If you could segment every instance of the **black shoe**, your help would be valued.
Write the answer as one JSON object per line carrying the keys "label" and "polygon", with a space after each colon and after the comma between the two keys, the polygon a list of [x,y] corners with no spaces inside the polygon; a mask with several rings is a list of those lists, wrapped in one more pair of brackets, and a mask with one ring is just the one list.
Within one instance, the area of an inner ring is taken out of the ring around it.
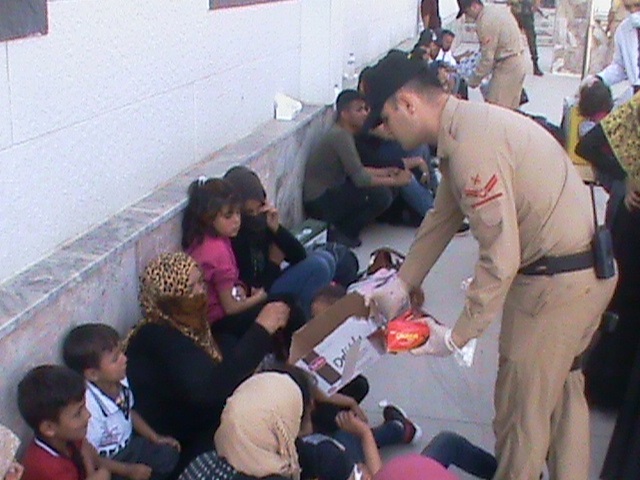
{"label": "black shoe", "polygon": [[362,245],[362,241],[357,237],[352,237],[331,226],[327,234],[327,241],[343,244],[349,248],[354,248],[358,247]]}
{"label": "black shoe", "polygon": [[422,435],[422,431],[419,426],[408,419],[404,411],[398,406],[392,404],[388,404],[383,407],[383,417],[385,422],[397,421],[401,423],[404,427],[403,443],[409,444],[420,439]]}
{"label": "black shoe", "polygon": [[543,76],[544,74],[543,72],[536,63],[534,63],[533,68],[533,74],[536,76]]}
{"label": "black shoe", "polygon": [[470,226],[468,222],[466,221],[463,222],[463,223],[457,231],[456,234],[463,234],[469,231],[470,230]]}

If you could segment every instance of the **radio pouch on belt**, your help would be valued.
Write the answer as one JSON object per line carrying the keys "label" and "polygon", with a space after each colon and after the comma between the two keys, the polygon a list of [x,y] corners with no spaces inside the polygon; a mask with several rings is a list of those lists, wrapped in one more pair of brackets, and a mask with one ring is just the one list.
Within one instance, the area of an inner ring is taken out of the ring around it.
{"label": "radio pouch on belt", "polygon": [[592,241],[592,248],[594,259],[594,267],[597,279],[607,279],[615,276],[615,265],[613,253],[613,247],[611,233],[605,225],[599,226],[595,202],[594,188],[593,184],[590,184],[591,197],[595,231]]}

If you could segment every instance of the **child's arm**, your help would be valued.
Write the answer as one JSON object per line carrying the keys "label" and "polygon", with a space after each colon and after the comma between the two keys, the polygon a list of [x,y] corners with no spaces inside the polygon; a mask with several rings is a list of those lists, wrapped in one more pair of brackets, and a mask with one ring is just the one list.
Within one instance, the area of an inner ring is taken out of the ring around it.
{"label": "child's arm", "polygon": [[90,474],[87,475],[86,480],[110,480],[111,478],[111,473],[107,470],[103,468],[101,468]]}
{"label": "child's arm", "polygon": [[139,435],[156,444],[167,444],[180,451],[180,443],[174,437],[160,435],[147,423],[137,411],[132,410],[131,415],[134,431]]}
{"label": "child's arm", "polygon": [[218,294],[221,304],[226,314],[229,315],[240,313],[267,300],[267,294],[264,289],[260,289],[250,296],[245,299],[239,300],[233,297],[232,292],[232,288],[226,289],[219,289]]}
{"label": "child's arm", "polygon": [[[95,448],[86,439],[81,446],[81,454],[87,474],[86,480],[95,480],[110,479],[112,474],[134,480],[147,480],[151,477],[152,469],[145,465],[119,462],[111,459],[100,456]],[[105,477],[103,471],[108,475]]]}
{"label": "child's arm", "polygon": [[352,411],[342,411],[336,417],[336,423],[341,429],[353,434],[360,438],[365,458],[365,465],[370,475],[375,475],[382,466],[382,461],[372,432],[368,424],[359,419]]}
{"label": "child's arm", "polygon": [[368,418],[357,402],[351,397],[338,393],[328,396],[315,385],[312,388],[313,399],[318,402],[324,403],[328,403],[351,410],[354,414],[364,422],[368,422]]}
{"label": "child's arm", "polygon": [[[126,463],[103,457],[99,457],[98,464],[100,467],[117,476],[124,477],[134,480],[148,480],[151,476],[152,470],[149,466],[142,464]],[[88,476],[86,480],[90,480]]]}
{"label": "child's arm", "polygon": [[111,480],[111,475],[110,471],[101,465],[101,458],[95,448],[85,439],[82,443],[80,453],[87,473],[86,480]]}

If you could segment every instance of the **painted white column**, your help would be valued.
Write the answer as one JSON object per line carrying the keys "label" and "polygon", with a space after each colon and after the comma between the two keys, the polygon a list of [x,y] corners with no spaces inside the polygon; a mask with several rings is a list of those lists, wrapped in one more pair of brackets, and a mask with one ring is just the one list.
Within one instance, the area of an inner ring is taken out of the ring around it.
{"label": "painted white column", "polygon": [[301,36],[300,95],[302,101],[315,104],[331,104],[335,99],[335,89],[341,90],[343,69],[346,61],[344,51],[344,1],[338,0],[304,0],[301,4]]}

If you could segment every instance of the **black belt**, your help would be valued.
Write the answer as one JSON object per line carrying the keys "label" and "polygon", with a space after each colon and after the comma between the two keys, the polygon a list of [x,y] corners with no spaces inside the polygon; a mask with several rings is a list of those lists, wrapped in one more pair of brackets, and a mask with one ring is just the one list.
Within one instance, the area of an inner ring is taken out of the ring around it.
{"label": "black belt", "polygon": [[523,53],[521,52],[519,53],[514,53],[506,56],[499,59],[496,59],[494,63],[496,64],[501,63],[509,59],[514,58],[521,55]]}
{"label": "black belt", "polygon": [[518,270],[518,273],[524,275],[544,275],[549,276],[557,274],[578,271],[593,268],[594,262],[593,253],[589,251],[558,257],[543,257],[528,265]]}
{"label": "black belt", "polygon": [[638,92],[639,90],[640,92],[640,85],[635,85],[634,84],[633,89],[634,94]]}

